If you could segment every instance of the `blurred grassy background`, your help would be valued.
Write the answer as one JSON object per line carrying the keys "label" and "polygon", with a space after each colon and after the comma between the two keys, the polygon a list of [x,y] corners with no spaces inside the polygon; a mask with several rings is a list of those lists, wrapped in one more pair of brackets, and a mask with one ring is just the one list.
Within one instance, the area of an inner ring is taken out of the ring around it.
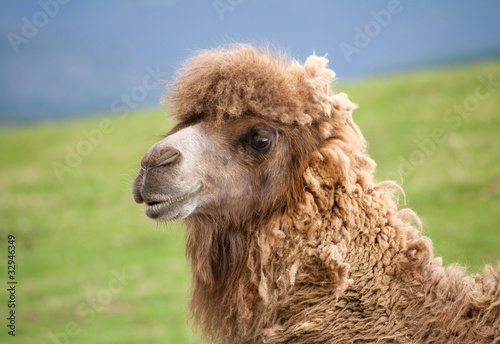
{"label": "blurred grassy background", "polygon": [[[166,120],[163,111],[155,109],[123,118],[107,114],[83,120],[4,128],[0,132],[1,159],[0,164],[0,238],[1,270],[7,283],[7,235],[15,234],[17,250],[17,328],[16,343],[197,343],[197,337],[191,333],[185,312],[189,275],[184,256],[184,233],[181,223],[160,225],[147,220],[131,197],[130,188],[142,155],[173,124]],[[500,61],[459,68],[398,74],[339,84],[335,90],[347,92],[360,107],[353,115],[369,143],[369,153],[377,163],[377,179],[400,178],[406,193],[407,205],[419,214],[424,224],[424,233],[433,239],[437,256],[444,256],[444,263],[458,262],[468,266],[470,272],[479,271],[484,263],[496,264],[500,257]],[[87,153],[59,179],[54,170],[54,162],[64,164],[69,150],[79,148]],[[100,138],[96,132],[103,117],[110,121],[111,129]],[[7,293],[2,291],[0,300],[2,319],[7,309]],[[442,129],[444,140],[432,141],[432,132]],[[91,146],[83,146],[82,141],[90,141],[83,133],[95,133]],[[3,319],[0,343],[8,340]],[[481,78],[495,81],[489,89],[482,85]],[[462,105],[462,115],[455,109]]]}

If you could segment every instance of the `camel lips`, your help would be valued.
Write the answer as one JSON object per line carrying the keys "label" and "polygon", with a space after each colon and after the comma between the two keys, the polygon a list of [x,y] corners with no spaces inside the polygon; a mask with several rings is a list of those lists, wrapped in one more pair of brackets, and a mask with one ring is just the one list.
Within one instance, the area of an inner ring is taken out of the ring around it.
{"label": "camel lips", "polygon": [[175,198],[164,201],[152,202],[148,202],[147,205],[152,207],[157,208],[161,205],[164,204],[170,204],[183,199],[185,198],[185,196],[183,197]]}
{"label": "camel lips", "polygon": [[146,212],[151,213],[156,213],[171,204],[179,202],[184,200],[195,193],[199,190],[201,189],[201,183],[200,183],[195,186],[193,190],[181,196],[171,197],[166,199],[155,201],[148,202],[145,204]]}

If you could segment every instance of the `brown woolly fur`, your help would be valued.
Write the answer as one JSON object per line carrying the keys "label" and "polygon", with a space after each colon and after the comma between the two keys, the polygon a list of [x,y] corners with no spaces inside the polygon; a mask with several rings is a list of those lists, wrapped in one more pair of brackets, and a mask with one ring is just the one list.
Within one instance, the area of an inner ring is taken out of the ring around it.
{"label": "brown woolly fur", "polygon": [[329,85],[335,74],[332,70],[324,68],[327,59],[317,58],[304,67],[282,54],[276,53],[274,55],[267,50],[242,45],[227,49],[222,49],[204,52],[189,59],[171,86],[172,91],[165,102],[171,104],[174,119],[181,121],[188,121],[205,115],[219,123],[228,117],[240,117],[246,114],[253,114],[286,123],[310,124],[313,120],[330,115],[332,100],[329,94]]}
{"label": "brown woolly fur", "polygon": [[[409,209],[398,209],[394,192],[399,187],[393,182],[376,182],[373,178],[375,163],[367,156],[364,138],[352,119],[352,111],[357,107],[342,93],[334,93],[329,86],[336,74],[326,67],[327,58],[311,55],[303,66],[282,54],[245,45],[238,46],[203,52],[189,59],[172,84],[170,93],[166,100],[181,128],[201,123],[212,138],[224,147],[231,147],[232,159],[237,166],[235,180],[249,184],[247,197],[229,205],[215,198],[213,211],[198,209],[184,219],[187,225],[187,254],[192,270],[192,286],[189,307],[196,327],[200,328],[206,340],[221,343],[476,343],[500,343],[500,267],[485,266],[483,274],[466,275],[460,266],[443,267],[440,258],[434,258],[431,240],[421,235],[419,218]],[[240,146],[231,146],[232,138],[257,123],[272,127],[280,135],[268,155],[251,156]],[[228,177],[228,183],[219,188],[237,187]],[[141,198],[139,185],[136,200]]]}

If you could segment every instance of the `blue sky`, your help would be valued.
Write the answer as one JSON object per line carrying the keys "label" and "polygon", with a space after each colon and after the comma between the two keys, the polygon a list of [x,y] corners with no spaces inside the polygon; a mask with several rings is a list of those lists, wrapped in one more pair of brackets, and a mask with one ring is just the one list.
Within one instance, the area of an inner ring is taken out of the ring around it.
{"label": "blue sky", "polygon": [[[33,1],[17,0],[0,3],[0,121],[27,121],[67,117],[97,112],[117,112],[115,104],[143,83],[152,70],[160,71],[161,78],[170,79],[180,63],[197,50],[234,42],[270,43],[288,52],[301,61],[314,52],[319,55],[328,54],[331,66],[341,80],[430,65],[473,60],[486,57],[500,57],[500,1],[445,0],[441,1],[423,0],[356,1],[242,0],[189,1],[185,0],[108,1],[48,0]],[[152,82],[146,93],[137,98],[137,107],[155,105],[166,90],[163,82]]]}

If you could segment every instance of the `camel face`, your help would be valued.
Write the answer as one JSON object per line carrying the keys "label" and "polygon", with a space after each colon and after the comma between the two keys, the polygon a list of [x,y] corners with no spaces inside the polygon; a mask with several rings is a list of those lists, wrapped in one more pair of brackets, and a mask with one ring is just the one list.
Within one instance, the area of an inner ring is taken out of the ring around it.
{"label": "camel face", "polygon": [[270,210],[284,192],[282,189],[292,164],[288,144],[283,135],[285,128],[280,129],[277,124],[250,116],[230,121],[223,125],[215,125],[211,122],[181,123],[174,127],[166,137],[155,144],[147,151],[141,162],[141,169],[133,184],[133,195],[136,202],[144,204],[145,214],[152,219],[159,221],[183,219],[192,214],[239,217],[250,209],[265,212]]}

